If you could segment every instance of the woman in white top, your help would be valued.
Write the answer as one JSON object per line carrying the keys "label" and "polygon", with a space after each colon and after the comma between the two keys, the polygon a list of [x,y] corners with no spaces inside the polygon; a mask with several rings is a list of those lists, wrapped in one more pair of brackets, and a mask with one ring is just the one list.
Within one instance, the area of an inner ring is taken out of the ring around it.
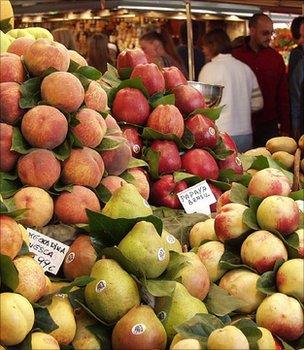
{"label": "woman in white top", "polygon": [[263,99],[255,74],[247,65],[236,59],[230,54],[231,48],[231,42],[227,34],[222,29],[216,29],[207,33],[204,38],[203,45],[203,49],[206,59],[212,60],[204,66],[200,72],[198,80],[204,83],[224,86],[221,104],[225,106],[220,117],[216,123],[220,131],[226,132],[233,137],[237,145],[240,153],[252,148],[252,136],[251,113],[259,110],[263,108]]}

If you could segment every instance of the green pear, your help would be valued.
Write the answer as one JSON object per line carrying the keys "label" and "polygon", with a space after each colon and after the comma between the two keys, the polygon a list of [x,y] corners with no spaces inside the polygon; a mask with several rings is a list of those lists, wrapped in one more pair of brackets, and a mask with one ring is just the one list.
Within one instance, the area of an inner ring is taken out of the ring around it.
{"label": "green pear", "polygon": [[46,38],[52,40],[53,40],[53,36],[50,31],[45,28],[39,27],[29,27],[25,28],[26,31],[35,37],[35,39]]}
{"label": "green pear", "polygon": [[112,346],[114,350],[146,350],[155,349],[162,350],[166,349],[167,336],[164,328],[162,324],[155,314],[153,309],[149,306],[145,305],[140,305],[132,309],[117,322],[113,330],[112,337]]}
{"label": "green pear", "polygon": [[176,286],[173,293],[171,297],[169,296],[161,297],[156,299],[155,311],[162,322],[167,333],[168,341],[172,341],[173,338],[176,333],[175,327],[184,323],[199,313],[208,313],[207,309],[203,302],[196,298],[190,295],[186,288],[180,283],[176,282]]}
{"label": "green pear", "polygon": [[182,251],[182,247],[178,239],[176,238],[166,230],[163,230],[162,233],[161,237],[163,240],[166,248],[170,251],[177,251],[175,252],[181,253]]}
{"label": "green pear", "polygon": [[1,52],[6,52],[11,43],[11,39],[14,40],[14,38],[10,37],[11,36],[5,34],[4,32],[0,31],[0,52],[3,53]]}
{"label": "green pear", "polygon": [[111,259],[101,259],[96,262],[93,267],[90,276],[95,279],[87,285],[85,289],[85,299],[88,306],[95,314],[107,322],[110,323],[116,322],[133,307],[139,305],[140,299],[138,288],[136,283],[132,277],[124,270],[120,266],[117,262]]}
{"label": "green pear", "polygon": [[118,246],[123,255],[141,268],[145,273],[147,278],[156,278],[164,272],[168,265],[170,256],[168,250],[166,249],[163,241],[157,232],[153,224],[145,221],[140,221],[134,225],[133,229],[122,239]]}
{"label": "green pear", "polygon": [[114,192],[110,199],[106,204],[102,211],[102,214],[115,219],[118,218],[132,218],[143,217],[148,216],[153,214],[152,209],[139,193],[135,186],[131,184],[124,184]]}
{"label": "green pear", "polygon": [[7,34],[16,39],[22,37],[28,37],[34,39],[35,39],[34,35],[33,35],[30,33],[25,29],[11,29],[11,30],[7,32]]}

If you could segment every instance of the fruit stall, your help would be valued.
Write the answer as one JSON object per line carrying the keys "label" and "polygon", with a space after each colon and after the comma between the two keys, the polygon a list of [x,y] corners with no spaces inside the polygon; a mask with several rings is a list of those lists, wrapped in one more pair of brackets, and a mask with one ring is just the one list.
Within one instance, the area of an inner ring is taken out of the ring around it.
{"label": "fruit stall", "polygon": [[0,85],[1,110],[0,119],[0,197],[0,349],[58,350],[63,349],[131,349],[231,349],[300,349],[304,347],[304,216],[303,212],[304,134],[298,141],[286,136],[269,139],[265,146],[239,153],[232,137],[217,128],[216,120],[221,116],[220,89],[209,91],[207,86],[197,86],[188,81],[176,67],[160,69],[148,61],[141,49],[127,49],[119,54],[116,67],[109,65],[104,75],[89,65],[80,54],[52,40],[52,34],[44,28],[28,27],[26,33],[20,29],[1,32]]}

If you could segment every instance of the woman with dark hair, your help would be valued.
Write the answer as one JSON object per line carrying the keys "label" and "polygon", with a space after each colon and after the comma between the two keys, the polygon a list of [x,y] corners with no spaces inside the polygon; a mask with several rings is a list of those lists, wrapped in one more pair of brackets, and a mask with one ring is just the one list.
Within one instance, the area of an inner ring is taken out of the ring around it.
{"label": "woman with dark hair", "polygon": [[69,28],[61,27],[63,28],[58,28],[52,31],[52,33],[54,40],[64,45],[67,49],[72,50],[76,50],[76,44],[74,35],[70,29]]}
{"label": "woman with dark hair", "polygon": [[97,33],[92,35],[89,39],[88,51],[87,56],[87,60],[89,65],[94,67],[98,69],[101,73],[105,73],[107,69],[107,63],[113,64],[112,63],[109,52],[108,43],[108,38],[105,34],[99,33]]}
{"label": "woman with dark hair", "polygon": [[199,75],[199,81],[208,84],[220,85],[224,86],[222,99],[221,102],[224,108],[217,122],[219,129],[231,135],[237,144],[239,151],[244,152],[252,147],[252,137],[251,112],[257,111],[263,107],[263,98],[255,75],[251,69],[247,65],[236,59],[231,54],[231,41],[227,34],[221,29],[215,29],[206,34],[203,41],[203,50],[206,58],[210,60],[202,69]]}

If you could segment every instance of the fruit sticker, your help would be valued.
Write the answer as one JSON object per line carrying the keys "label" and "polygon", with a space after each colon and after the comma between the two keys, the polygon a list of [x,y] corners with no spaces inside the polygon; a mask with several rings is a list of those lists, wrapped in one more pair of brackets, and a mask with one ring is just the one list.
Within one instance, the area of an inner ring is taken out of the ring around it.
{"label": "fruit sticker", "polygon": [[158,255],[157,253],[158,259],[159,261],[163,261],[164,260],[166,256],[166,252],[165,252],[164,248],[160,248],[158,251]]}
{"label": "fruit sticker", "polygon": [[138,154],[140,151],[140,146],[137,144],[135,144],[132,149],[134,150],[132,151],[136,154]]}
{"label": "fruit sticker", "polygon": [[161,322],[162,321],[165,320],[165,319],[167,316],[166,312],[164,311],[160,311],[157,316]]}
{"label": "fruit sticker", "polygon": [[236,156],[235,161],[238,166],[241,166],[242,164],[241,160],[238,156],[237,158]]}
{"label": "fruit sticker", "polygon": [[214,128],[213,127],[209,127],[209,129],[208,130],[210,135],[214,136],[215,134],[216,133]]}
{"label": "fruit sticker", "polygon": [[145,324],[137,324],[133,326],[132,329],[132,334],[137,335],[139,335],[145,332],[146,328]]}
{"label": "fruit sticker", "polygon": [[97,293],[101,293],[105,288],[106,290],[107,284],[105,280],[100,280],[96,285],[95,290]]}
{"label": "fruit sticker", "polygon": [[176,241],[175,237],[173,235],[169,234],[166,239],[169,244],[174,244]]}
{"label": "fruit sticker", "polygon": [[67,265],[68,264],[71,263],[75,258],[75,254],[74,252],[70,252],[67,257],[65,261]]}

